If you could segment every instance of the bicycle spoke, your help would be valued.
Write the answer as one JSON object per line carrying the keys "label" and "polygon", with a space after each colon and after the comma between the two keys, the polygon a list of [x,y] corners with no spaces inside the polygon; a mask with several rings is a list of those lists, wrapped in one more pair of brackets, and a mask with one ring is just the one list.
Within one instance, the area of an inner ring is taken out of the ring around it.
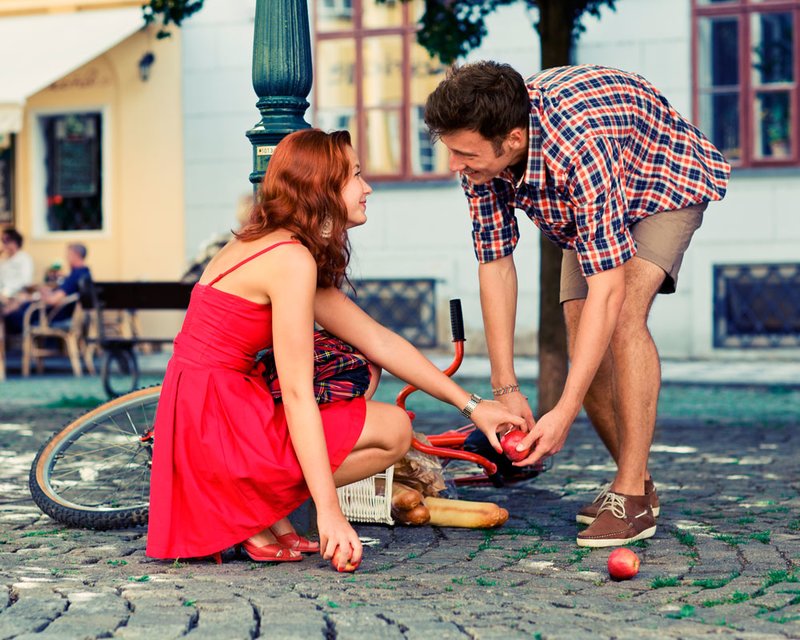
{"label": "bicycle spoke", "polygon": [[[89,449],[72,453],[62,453],[58,455],[57,459],[62,460],[74,458],[102,452],[115,449],[121,449],[127,452],[129,447],[119,444],[111,444],[111,445]],[[138,441],[136,444],[139,445]]]}
{"label": "bicycle spoke", "polygon": [[[123,426],[120,426],[112,416],[109,420],[119,432],[127,435],[131,435],[131,432]],[[132,425],[134,434],[137,436],[141,435],[136,429],[135,425],[132,420],[130,414],[126,411],[125,416]]]}

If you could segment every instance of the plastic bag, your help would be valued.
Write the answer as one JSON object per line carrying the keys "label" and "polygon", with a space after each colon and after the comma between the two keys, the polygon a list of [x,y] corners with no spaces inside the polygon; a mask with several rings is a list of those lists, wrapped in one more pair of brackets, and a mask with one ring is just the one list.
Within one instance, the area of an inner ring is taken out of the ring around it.
{"label": "plastic bag", "polygon": [[[394,480],[419,491],[425,496],[437,497],[448,489],[441,462],[438,457],[423,453],[412,447],[404,457],[394,465]],[[414,437],[425,444],[430,444],[423,434],[415,432]]]}

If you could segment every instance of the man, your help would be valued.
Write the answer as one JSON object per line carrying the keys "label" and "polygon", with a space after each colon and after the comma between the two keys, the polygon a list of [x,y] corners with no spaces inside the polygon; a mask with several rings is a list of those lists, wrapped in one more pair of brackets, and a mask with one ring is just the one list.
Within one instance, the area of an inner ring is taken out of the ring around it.
{"label": "man", "polygon": [[[85,245],[78,243],[72,243],[67,246],[66,253],[66,261],[70,268],[70,274],[55,288],[42,290],[42,299],[48,307],[53,307],[61,303],[68,296],[79,292],[81,283],[84,279],[91,278],[91,273],[89,268],[86,264],[87,249]],[[74,303],[63,306],[52,320],[56,321],[66,319],[71,317],[75,307]]]}
{"label": "man", "polygon": [[[674,293],[682,257],[709,201],[723,198],[731,169],[719,152],[642,77],[618,70],[586,65],[548,69],[525,81],[508,65],[485,61],[452,69],[426,102],[425,120],[431,131],[449,149],[451,170],[460,172],[473,223],[473,241],[479,264],[480,295],[495,396],[528,420],[529,433],[518,448],[536,447],[518,466],[529,465],[560,450],[582,405],[619,468],[613,481],[593,503],[579,510],[577,521],[591,525],[577,536],[579,546],[606,547],[652,537],[660,505],[647,466],[660,387],[660,362],[646,319],[656,293]],[[549,239],[563,248],[561,296],[567,327],[571,364],[564,390],[555,408],[535,421],[525,397],[520,394],[513,362],[513,340],[518,282],[512,254],[519,235],[514,209],[522,209]]]}
{"label": "man", "polygon": [[0,303],[5,303],[11,300],[26,288],[32,285],[34,280],[34,265],[33,260],[29,254],[22,250],[23,242],[23,237],[16,229],[8,227],[2,231],[2,252],[4,260],[0,260]]}
{"label": "man", "polygon": [[[91,278],[91,273],[86,261],[87,250],[84,244],[77,243],[67,245],[66,254],[66,261],[70,268],[70,272],[60,285],[54,288],[46,287],[41,287],[39,292],[40,298],[45,304],[49,308],[62,304],[63,300],[70,295],[79,292],[81,281],[87,278]],[[24,315],[31,302],[27,300],[5,316],[5,327],[9,334],[22,332]],[[75,303],[71,303],[62,306],[51,320],[54,322],[71,318],[75,307]]]}

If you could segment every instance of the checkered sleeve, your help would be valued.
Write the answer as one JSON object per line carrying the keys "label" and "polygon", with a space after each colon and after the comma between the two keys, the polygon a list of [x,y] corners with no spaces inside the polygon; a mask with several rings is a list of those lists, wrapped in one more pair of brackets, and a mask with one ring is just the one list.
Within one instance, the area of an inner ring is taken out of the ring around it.
{"label": "checkered sleeve", "polygon": [[514,199],[513,187],[505,181],[497,179],[486,185],[474,185],[462,176],[462,187],[467,197],[473,228],[473,242],[476,258],[481,263],[491,262],[512,254],[519,239],[519,231],[513,203]]}
{"label": "checkered sleeve", "polygon": [[587,277],[620,266],[636,254],[636,247],[626,222],[627,203],[621,176],[621,151],[617,142],[612,138],[597,137],[586,140],[581,146],[570,169],[569,182],[569,192],[575,214],[577,238],[574,248],[577,254],[583,275]]}

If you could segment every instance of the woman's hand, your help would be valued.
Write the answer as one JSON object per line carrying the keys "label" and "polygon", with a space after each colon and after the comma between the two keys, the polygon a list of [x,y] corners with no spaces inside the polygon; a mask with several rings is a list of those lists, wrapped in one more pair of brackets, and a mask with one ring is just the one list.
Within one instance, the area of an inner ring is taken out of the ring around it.
{"label": "woman's hand", "polygon": [[327,515],[318,513],[318,528],[320,540],[320,552],[326,560],[331,560],[338,546],[339,550],[339,563],[348,563],[357,565],[361,562],[362,554],[362,545],[354,529],[339,510],[338,514],[334,512]]}
{"label": "woman's hand", "polygon": [[511,412],[499,402],[492,400],[482,400],[473,411],[471,417],[476,427],[485,435],[492,446],[498,453],[502,453],[502,449],[496,433],[508,431],[513,426],[525,429],[526,422],[524,418]]}
{"label": "woman's hand", "polygon": [[499,402],[514,414],[520,416],[525,419],[525,425],[521,429],[526,432],[528,432],[533,429],[536,422],[533,416],[527,397],[519,391],[515,391],[499,397]]}

